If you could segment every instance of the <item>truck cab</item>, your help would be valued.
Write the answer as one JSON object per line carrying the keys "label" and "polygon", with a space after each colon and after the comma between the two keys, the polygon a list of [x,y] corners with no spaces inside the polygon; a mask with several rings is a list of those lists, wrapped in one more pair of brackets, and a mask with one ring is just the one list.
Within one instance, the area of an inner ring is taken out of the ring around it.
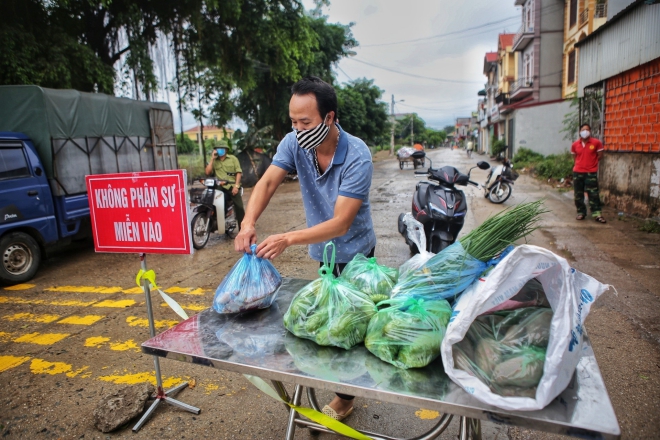
{"label": "truck cab", "polygon": [[36,272],[46,245],[57,241],[58,235],[55,209],[49,184],[34,146],[26,135],[19,133],[0,132],[0,198],[3,202],[0,208],[0,248],[2,263],[0,270],[0,277],[5,280],[18,282],[31,278]]}

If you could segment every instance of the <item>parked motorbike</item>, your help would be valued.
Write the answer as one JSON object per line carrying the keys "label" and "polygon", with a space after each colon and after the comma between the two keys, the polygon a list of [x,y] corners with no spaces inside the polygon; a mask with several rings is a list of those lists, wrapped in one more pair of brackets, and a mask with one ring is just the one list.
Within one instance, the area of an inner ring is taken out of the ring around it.
{"label": "parked motorbike", "polygon": [[[197,204],[193,210],[196,214],[194,215],[191,223],[193,247],[196,249],[202,249],[207,243],[211,233],[216,231],[220,234],[225,234],[232,239],[236,237],[238,230],[238,226],[235,216],[233,203],[230,198],[226,207],[224,192],[219,188],[228,182],[212,178],[208,178],[198,180],[206,187],[202,190],[194,189],[190,189],[191,202]],[[243,193],[243,188],[239,189],[241,197]],[[223,213],[219,217],[217,213]]]}
{"label": "parked motorbike", "polygon": [[[454,243],[463,225],[467,210],[467,203],[463,191],[457,188],[457,185],[463,186],[472,185],[479,188],[479,184],[470,180],[470,174],[473,168],[487,169],[491,167],[486,161],[480,161],[465,174],[460,172],[452,166],[445,166],[441,168],[434,168],[431,160],[429,158],[430,166],[426,172],[415,171],[415,175],[426,175],[430,181],[419,182],[416,186],[412,201],[412,216],[424,226],[428,252],[437,253]],[[398,220],[398,228],[410,248],[412,255],[419,252],[416,245],[409,237],[409,235],[401,213]],[[425,158],[425,152],[416,152],[412,155],[417,158]]]}
{"label": "parked motorbike", "polygon": [[497,166],[490,171],[484,186],[484,197],[488,198],[493,203],[500,204],[506,201],[510,196],[512,192],[512,186],[519,175],[513,170],[513,165],[509,159],[505,158],[502,164]]}

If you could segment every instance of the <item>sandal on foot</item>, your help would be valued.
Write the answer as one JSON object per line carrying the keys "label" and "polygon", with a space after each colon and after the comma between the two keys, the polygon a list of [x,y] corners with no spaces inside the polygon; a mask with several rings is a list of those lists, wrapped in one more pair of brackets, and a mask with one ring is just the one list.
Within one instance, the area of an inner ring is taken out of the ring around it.
{"label": "sandal on foot", "polygon": [[606,223],[608,222],[601,216],[597,216],[599,217],[595,217],[595,221],[601,223],[605,224]]}
{"label": "sandal on foot", "polygon": [[322,413],[338,421],[341,421],[347,417],[352,413],[354,408],[352,407],[344,414],[340,414],[338,413],[328,405],[325,405],[322,410]]}
{"label": "sandal on foot", "polygon": [[579,214],[578,216],[577,214],[576,220],[583,220],[585,219],[585,215],[581,214]]}

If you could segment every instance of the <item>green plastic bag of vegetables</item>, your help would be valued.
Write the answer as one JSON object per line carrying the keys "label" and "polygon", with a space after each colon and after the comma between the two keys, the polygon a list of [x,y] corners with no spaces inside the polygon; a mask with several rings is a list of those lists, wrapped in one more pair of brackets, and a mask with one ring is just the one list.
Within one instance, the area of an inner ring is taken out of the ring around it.
{"label": "green plastic bag of vegetables", "polygon": [[[362,342],[366,334],[368,323],[377,310],[374,304],[367,295],[361,292],[343,279],[334,277],[332,271],[335,261],[335,251],[333,242],[329,242],[324,248],[324,264],[319,270],[320,278],[308,284],[296,293],[283,319],[285,328],[298,337],[309,339],[322,346],[333,346],[348,349]],[[330,265],[327,260],[327,254],[330,247],[332,252]]]}
{"label": "green plastic bag of vegetables", "polygon": [[365,340],[365,345],[369,351],[384,361],[403,369],[425,367],[440,355],[440,345],[444,336],[452,311],[447,300],[435,299],[426,300],[407,297],[398,297],[380,303],[380,306],[386,305],[370,321]]}
{"label": "green plastic bag of vegetables", "polygon": [[398,270],[378,264],[376,257],[367,258],[362,254],[358,254],[346,265],[340,277],[345,280],[362,292],[368,295],[375,304],[390,298],[391,292],[398,279]]}
{"label": "green plastic bag of vegetables", "polygon": [[502,311],[478,317],[471,325],[464,339],[453,347],[453,354],[456,367],[468,372],[489,386],[492,391],[503,396],[534,397],[539,383],[543,375],[546,352],[549,340],[551,322],[553,313],[551,309],[539,307],[529,307],[508,311]]}

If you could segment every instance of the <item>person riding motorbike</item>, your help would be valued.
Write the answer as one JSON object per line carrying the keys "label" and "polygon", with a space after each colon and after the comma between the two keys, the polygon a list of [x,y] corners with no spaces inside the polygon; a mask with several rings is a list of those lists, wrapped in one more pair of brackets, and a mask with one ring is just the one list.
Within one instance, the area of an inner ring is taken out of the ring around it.
{"label": "person riding motorbike", "polygon": [[233,200],[238,229],[245,215],[243,202],[240,191],[241,184],[242,170],[238,159],[234,156],[227,153],[227,149],[223,147],[213,149],[211,161],[205,168],[206,175],[210,176],[214,175],[218,180],[227,181],[225,185],[221,185],[219,189],[223,191],[225,198],[225,207],[229,206],[229,199]]}

